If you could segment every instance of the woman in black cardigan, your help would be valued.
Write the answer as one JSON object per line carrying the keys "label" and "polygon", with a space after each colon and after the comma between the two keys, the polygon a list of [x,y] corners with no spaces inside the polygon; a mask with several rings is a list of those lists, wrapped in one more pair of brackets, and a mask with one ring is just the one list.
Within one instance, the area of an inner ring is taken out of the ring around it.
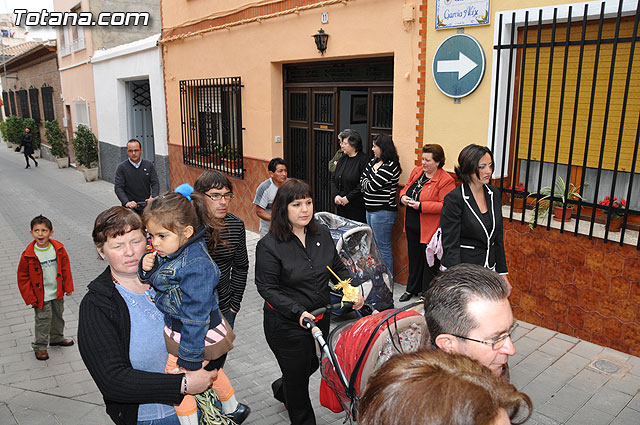
{"label": "woman in black cardigan", "polygon": [[[93,232],[93,239],[99,254],[109,265],[104,272],[89,284],[87,293],[80,304],[78,331],[78,344],[81,357],[103,396],[107,412],[116,425],[144,424],[161,419],[173,424],[179,424],[173,405],[179,404],[185,394],[197,394],[207,390],[218,372],[203,369],[177,374],[163,374],[167,354],[161,329],[165,326],[161,315],[152,314],[157,310],[146,293],[151,288],[137,279],[138,261],[145,252],[146,238],[140,217],[131,209],[118,206],[102,212],[96,219]],[[131,320],[132,316],[142,320]]]}
{"label": "woman in black cardigan", "polygon": [[362,151],[362,139],[357,131],[349,129],[345,129],[339,134],[340,146],[344,154],[338,161],[335,168],[335,172],[330,174],[331,195],[336,206],[337,214],[346,218],[364,223],[366,222],[366,213],[364,200],[360,185],[360,178],[368,162],[367,156]]}
{"label": "woman in black cardigan", "polygon": [[456,175],[464,183],[450,192],[444,199],[440,224],[442,231],[443,256],[441,264],[447,268],[462,263],[477,264],[493,270],[501,274],[509,286],[503,238],[502,205],[500,191],[489,184],[494,168],[492,152],[486,147],[473,144],[464,148],[460,153],[458,159],[459,166],[455,168]]}
{"label": "woman in black cardigan", "polygon": [[30,126],[25,128],[25,133],[22,137],[20,147],[22,147],[24,156],[26,161],[26,165],[25,169],[30,168],[29,158],[32,159],[36,168],[38,165],[38,163],[33,156],[34,151],[33,144],[33,135],[31,134],[31,130]]}

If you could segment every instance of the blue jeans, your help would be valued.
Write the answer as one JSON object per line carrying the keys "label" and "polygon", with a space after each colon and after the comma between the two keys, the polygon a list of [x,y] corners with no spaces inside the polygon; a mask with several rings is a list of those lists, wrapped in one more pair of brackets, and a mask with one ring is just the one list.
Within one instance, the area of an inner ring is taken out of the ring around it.
{"label": "blue jeans", "polygon": [[137,425],[180,425],[180,423],[177,415],[173,414],[173,415],[165,417],[166,418],[144,421],[139,421],[138,420]]}
{"label": "blue jeans", "polygon": [[377,211],[366,212],[366,216],[367,224],[371,227],[382,258],[390,273],[393,274],[393,261],[391,243],[392,232],[397,213],[396,211],[382,210]]}

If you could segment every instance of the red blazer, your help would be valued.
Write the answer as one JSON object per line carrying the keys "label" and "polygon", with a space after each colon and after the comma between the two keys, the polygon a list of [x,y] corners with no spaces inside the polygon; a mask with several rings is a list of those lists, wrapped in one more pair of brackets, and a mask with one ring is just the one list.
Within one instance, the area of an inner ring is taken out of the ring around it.
{"label": "red blazer", "polygon": [[[420,203],[420,232],[421,230],[420,242],[427,245],[440,225],[440,215],[444,198],[449,192],[455,188],[455,181],[447,172],[442,169],[438,169],[432,179],[423,186],[419,199]],[[400,199],[404,196],[410,187],[420,176],[423,172],[423,168],[420,166],[413,169],[407,183],[400,192]]]}
{"label": "red blazer", "polygon": [[[43,275],[39,260],[34,250],[35,240],[30,243],[22,254],[18,267],[17,274],[17,278],[19,289],[24,300],[27,305],[31,305],[35,303],[38,309],[43,309],[44,298]],[[57,272],[57,300],[63,299],[65,293],[70,293],[74,290],[69,258],[63,244],[55,240],[51,239],[50,240],[56,252]]]}

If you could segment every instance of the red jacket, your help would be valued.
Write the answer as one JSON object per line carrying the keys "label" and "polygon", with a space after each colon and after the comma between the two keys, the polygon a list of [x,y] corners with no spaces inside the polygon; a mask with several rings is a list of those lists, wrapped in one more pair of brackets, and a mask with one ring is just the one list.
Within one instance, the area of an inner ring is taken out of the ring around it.
{"label": "red jacket", "polygon": [[[33,305],[35,302],[38,309],[43,309],[44,298],[43,275],[39,259],[35,253],[34,248],[36,241],[31,242],[22,254],[17,271],[17,278],[19,289],[24,300],[27,305]],[[50,240],[56,252],[57,272],[57,300],[63,299],[65,293],[70,293],[74,290],[69,258],[63,244],[55,240],[51,239]]]}
{"label": "red jacket", "polygon": [[[432,179],[427,183],[423,187],[419,197],[420,205],[420,231],[421,233],[420,242],[424,244],[428,244],[436,231],[440,224],[440,214],[443,204],[444,197],[455,188],[455,181],[447,172],[442,169],[438,169]],[[415,168],[411,173],[407,183],[400,192],[400,199],[404,196],[410,187],[420,176],[423,172],[423,168],[419,166]]]}

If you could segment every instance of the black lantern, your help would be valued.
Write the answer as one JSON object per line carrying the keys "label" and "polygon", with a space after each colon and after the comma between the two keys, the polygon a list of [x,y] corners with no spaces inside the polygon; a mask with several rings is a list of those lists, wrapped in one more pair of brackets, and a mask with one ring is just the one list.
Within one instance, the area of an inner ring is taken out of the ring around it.
{"label": "black lantern", "polygon": [[313,35],[318,51],[323,55],[327,47],[327,43],[329,35],[324,32],[322,28],[320,29],[319,29],[317,33]]}

